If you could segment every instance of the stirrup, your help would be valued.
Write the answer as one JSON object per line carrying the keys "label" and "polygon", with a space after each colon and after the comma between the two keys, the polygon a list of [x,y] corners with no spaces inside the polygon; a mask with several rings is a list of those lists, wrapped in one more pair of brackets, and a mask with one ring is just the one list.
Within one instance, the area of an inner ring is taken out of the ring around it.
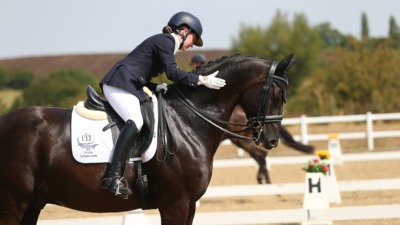
{"label": "stirrup", "polygon": [[116,196],[124,199],[128,199],[128,196],[132,194],[133,193],[129,187],[128,187],[126,179],[118,177],[114,178],[104,178],[102,184],[102,188],[110,191],[114,193],[115,193]]}

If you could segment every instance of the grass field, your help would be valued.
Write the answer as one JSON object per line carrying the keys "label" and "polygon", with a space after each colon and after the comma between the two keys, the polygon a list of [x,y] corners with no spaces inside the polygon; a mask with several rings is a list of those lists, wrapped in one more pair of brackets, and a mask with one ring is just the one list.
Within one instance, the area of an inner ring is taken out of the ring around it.
{"label": "grass field", "polygon": [[16,99],[22,95],[22,91],[20,90],[10,89],[6,89],[4,90],[0,90],[0,105],[3,105],[8,108],[12,105],[15,100]]}

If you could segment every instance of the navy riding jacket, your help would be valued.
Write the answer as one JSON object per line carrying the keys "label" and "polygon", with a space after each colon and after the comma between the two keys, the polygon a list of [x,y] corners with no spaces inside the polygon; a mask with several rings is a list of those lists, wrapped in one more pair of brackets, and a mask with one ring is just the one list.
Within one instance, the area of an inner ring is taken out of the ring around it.
{"label": "navy riding jacket", "polygon": [[175,38],[170,34],[157,34],[146,39],[124,58],[116,63],[100,82],[100,87],[104,84],[125,90],[135,95],[142,102],[146,99],[143,90],[142,91],[143,86],[147,86],[151,89],[155,89],[156,84],[150,82],[151,78],[159,75],[163,72],[165,72],[168,78],[173,81],[191,86],[197,86],[198,79],[199,75],[191,73],[178,69],[176,64],[174,52],[175,48]]}

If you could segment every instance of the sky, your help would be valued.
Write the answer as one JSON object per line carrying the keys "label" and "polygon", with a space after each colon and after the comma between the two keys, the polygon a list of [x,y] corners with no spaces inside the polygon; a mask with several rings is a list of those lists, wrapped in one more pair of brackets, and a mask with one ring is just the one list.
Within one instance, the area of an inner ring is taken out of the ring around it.
{"label": "sky", "polygon": [[326,22],[343,34],[349,34],[359,37],[361,30],[361,15],[364,11],[367,14],[370,36],[375,37],[386,37],[388,33],[390,16],[394,16],[398,25],[400,21],[400,1],[396,0],[253,0],[202,0],[198,1],[180,0],[150,0],[146,1],[124,0],[0,0],[0,59],[7,59],[24,57],[75,54],[127,53],[149,36],[160,33],[162,28],[174,13],[181,11],[187,11],[198,17],[202,21],[204,46],[200,48],[195,47],[195,50],[230,49],[233,37],[237,39],[241,25],[268,27],[278,10],[287,15],[290,22],[294,14],[302,13],[307,17],[310,27]]}

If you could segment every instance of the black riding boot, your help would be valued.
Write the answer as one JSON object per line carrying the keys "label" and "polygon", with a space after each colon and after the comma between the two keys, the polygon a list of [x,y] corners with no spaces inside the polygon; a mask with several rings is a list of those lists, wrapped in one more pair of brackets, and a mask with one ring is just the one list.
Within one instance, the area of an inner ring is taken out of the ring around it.
{"label": "black riding boot", "polygon": [[122,130],[119,136],[115,145],[112,159],[110,168],[107,172],[105,177],[102,181],[102,188],[110,191],[114,193],[118,196],[123,198],[127,198],[127,196],[132,194],[132,190],[128,186],[127,182],[125,178],[121,178],[122,172],[125,166],[126,157],[127,158],[133,143],[136,138],[138,134],[138,130],[135,123],[131,120],[128,120]]}

